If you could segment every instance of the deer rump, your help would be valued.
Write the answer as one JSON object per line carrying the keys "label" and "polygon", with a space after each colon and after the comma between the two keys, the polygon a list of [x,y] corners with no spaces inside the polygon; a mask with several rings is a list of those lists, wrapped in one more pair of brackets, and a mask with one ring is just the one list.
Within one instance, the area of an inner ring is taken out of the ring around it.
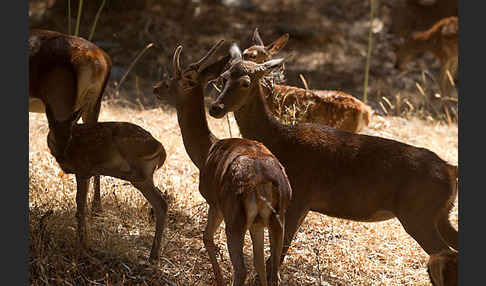
{"label": "deer rump", "polygon": [[[72,98],[73,112],[85,108],[84,112],[95,105],[104,89],[111,70],[111,60],[108,55],[94,44],[84,39],[59,33],[53,31],[32,29],[30,33],[28,42],[29,48],[29,112],[44,112],[44,102],[38,100],[47,100],[49,90],[42,90],[41,88],[47,81],[49,76],[58,78],[60,84],[64,84],[64,82],[73,82],[76,86],[76,97]],[[53,97],[51,100],[60,100]]]}
{"label": "deer rump", "polygon": [[[264,145],[256,141],[239,138],[232,138],[218,141],[210,148],[205,165],[200,174],[200,188],[202,196],[212,204],[223,210],[222,206],[233,207],[236,214],[236,208],[243,207],[254,218],[247,218],[247,223],[252,223],[253,219],[258,220],[262,219],[265,225],[272,212],[276,215],[283,216],[282,211],[286,209],[285,202],[290,201],[291,189],[284,168]],[[241,201],[242,205],[238,206],[223,203],[223,200]],[[216,195],[211,196],[210,189],[217,190]],[[207,191],[203,186],[210,186]],[[227,158],[223,161],[219,158]],[[238,199],[241,195],[243,200]]]}

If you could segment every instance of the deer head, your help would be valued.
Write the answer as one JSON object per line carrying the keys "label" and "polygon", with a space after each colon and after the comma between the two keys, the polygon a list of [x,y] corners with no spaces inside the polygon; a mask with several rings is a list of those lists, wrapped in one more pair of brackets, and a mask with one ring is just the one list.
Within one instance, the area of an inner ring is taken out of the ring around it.
{"label": "deer head", "polygon": [[215,118],[220,118],[229,112],[235,111],[244,106],[254,90],[259,88],[259,81],[267,74],[278,67],[283,63],[284,59],[279,59],[271,60],[260,64],[250,61],[243,60],[242,54],[239,48],[236,44],[233,44],[230,49],[231,61],[231,67],[220,76],[225,82],[223,90],[216,100],[211,106],[208,113]]}
{"label": "deer head", "polygon": [[72,132],[73,128],[80,116],[80,110],[74,112],[70,117],[63,121],[56,121],[52,110],[50,106],[46,103],[46,115],[48,120],[48,124],[50,131],[48,135],[48,146],[52,155],[55,157],[58,162],[62,162],[69,144],[72,138]]}
{"label": "deer head", "polygon": [[262,63],[270,59],[275,54],[279,52],[286,44],[289,38],[289,34],[287,33],[283,35],[269,45],[265,46],[260,36],[257,28],[255,28],[252,37],[253,46],[250,47],[244,50],[242,54],[244,60],[249,60],[258,63]]}

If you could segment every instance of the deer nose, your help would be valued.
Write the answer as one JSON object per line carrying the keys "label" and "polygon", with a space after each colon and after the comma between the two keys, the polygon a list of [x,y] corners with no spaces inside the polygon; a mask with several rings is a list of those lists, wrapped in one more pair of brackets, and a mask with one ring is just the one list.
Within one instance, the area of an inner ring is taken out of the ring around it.
{"label": "deer nose", "polygon": [[215,103],[211,105],[209,111],[210,116],[217,118],[220,118],[224,116],[224,105],[221,103]]}

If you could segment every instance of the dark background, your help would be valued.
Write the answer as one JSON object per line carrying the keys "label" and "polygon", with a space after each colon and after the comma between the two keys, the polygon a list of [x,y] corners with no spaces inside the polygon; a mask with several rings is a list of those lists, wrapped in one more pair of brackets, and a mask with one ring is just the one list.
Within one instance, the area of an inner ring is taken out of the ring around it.
{"label": "dark background", "polygon": [[[240,0],[215,0],[211,1],[193,0],[107,0],[99,21],[92,41],[107,51],[113,60],[112,79],[104,97],[113,96],[112,88],[120,79],[138,53],[149,43],[154,43],[129,74],[122,87],[121,97],[132,100],[139,96],[144,107],[149,108],[157,103],[151,92],[153,82],[160,79],[167,70],[169,61],[177,45],[182,44],[184,48],[183,59],[191,62],[218,40],[222,38],[228,42],[235,41],[241,44],[243,49],[254,28],[258,27],[263,40],[267,45],[286,32],[290,34],[289,42],[279,55],[286,58],[286,68],[287,84],[304,87],[298,76],[303,75],[312,89],[327,89],[343,91],[363,100],[364,79],[370,17],[370,1],[360,0],[272,0],[260,1]],[[401,115],[412,112],[418,116],[444,120],[445,116],[434,95],[439,92],[437,81],[440,63],[429,53],[409,64],[408,71],[401,72],[394,67],[395,55],[392,43],[398,34],[407,32],[411,29],[423,30],[437,19],[437,7],[421,9],[402,0],[387,1],[375,0],[375,25],[377,29],[373,36],[373,45],[369,78],[368,102],[378,114],[385,114],[379,102],[388,107],[383,100],[385,96],[394,106],[398,99],[402,104],[406,98],[413,108],[403,104],[387,111],[393,115]],[[68,33],[67,1],[53,0],[30,0],[29,23],[30,28],[44,28]],[[102,1],[98,0],[84,1],[79,34],[87,39],[95,15]],[[75,25],[79,0],[71,0],[72,27]],[[420,94],[415,84],[420,84],[427,95]],[[424,71],[431,75],[433,79],[421,76]]]}

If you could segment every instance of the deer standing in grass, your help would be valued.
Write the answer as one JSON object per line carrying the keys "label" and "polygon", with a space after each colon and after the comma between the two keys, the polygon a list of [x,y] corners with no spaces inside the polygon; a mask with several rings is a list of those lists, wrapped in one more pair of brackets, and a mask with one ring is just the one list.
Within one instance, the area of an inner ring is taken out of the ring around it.
{"label": "deer standing in grass", "polygon": [[433,286],[458,286],[458,264],[457,257],[458,253],[454,251],[450,250],[444,250],[436,254],[431,255],[427,264],[427,270],[428,274]]}
{"label": "deer standing in grass", "polygon": [[[295,104],[299,106],[305,106],[305,112],[300,122],[308,122],[324,124],[337,129],[356,133],[369,124],[372,112],[371,107],[367,105],[351,95],[343,92],[331,90],[308,90],[292,86],[275,84],[272,89],[272,91],[267,98],[267,103],[272,113],[276,114],[281,106],[291,107]],[[269,45],[265,46],[256,27],[252,36],[253,45],[242,52],[243,59],[255,62],[260,64],[269,60],[286,45],[289,35],[285,34]],[[277,103],[276,95],[279,95],[281,103]]]}
{"label": "deer standing in grass", "polygon": [[253,245],[254,264],[262,285],[267,285],[264,255],[264,227],[268,226],[271,248],[270,266],[268,285],[278,285],[278,270],[282,248],[286,208],[291,198],[291,189],[283,167],[267,148],[259,142],[241,138],[221,139],[216,138],[208,127],[204,106],[203,90],[208,82],[219,76],[228,60],[228,56],[210,65],[209,60],[223,42],[222,39],[199,61],[182,70],[179,61],[182,45],[177,48],[173,57],[173,77],[162,83],[157,84],[153,91],[161,98],[162,88],[166,89],[170,95],[175,97],[178,120],[185,148],[190,158],[200,171],[199,182],[199,191],[209,205],[208,220],[203,238],[213,269],[217,284],[224,285],[223,278],[216,256],[216,246],[213,241],[215,232],[224,218],[226,229],[227,244],[234,271],[233,285],[243,285],[246,278],[246,269],[243,258],[243,246],[245,234],[249,228]]}
{"label": "deer standing in grass", "polygon": [[322,124],[304,123],[293,125],[284,125],[273,117],[265,97],[272,91],[262,83],[262,78],[273,69],[281,65],[283,59],[272,60],[259,64],[244,60],[238,45],[233,45],[230,50],[232,60],[230,68],[220,75],[225,81],[224,88],[215,102],[210,106],[209,114],[219,119],[229,112],[233,112],[243,137],[262,142],[279,160],[285,168],[292,187],[292,199],[286,213],[284,244],[282,261],[296,232],[310,210],[333,217],[365,222],[377,222],[397,217],[405,230],[429,255],[451,247],[458,249],[458,234],[451,224],[448,218],[457,194],[457,167],[449,164],[427,149],[419,148],[393,140],[341,131]]}
{"label": "deer standing in grass", "polygon": [[[77,186],[76,199],[77,208],[76,212],[78,239],[82,250],[88,249],[87,242],[86,216],[85,212],[89,180],[92,176],[105,175],[128,181],[139,190],[152,206],[156,219],[156,229],[149,260],[154,263],[159,256],[163,232],[165,228],[168,204],[161,191],[153,183],[153,172],[162,166],[166,158],[166,153],[162,144],[152,137],[150,133],[138,126],[127,122],[103,122],[92,125],[84,124],[76,124],[74,119],[78,116],[79,111],[75,112],[72,116],[63,121],[56,120],[50,106],[46,104],[46,111],[50,130],[47,137],[48,147],[65,173],[71,173],[76,175],[76,182]],[[66,150],[60,150],[55,134],[59,129],[68,131],[73,135]],[[62,161],[57,160],[62,151],[64,155]]]}
{"label": "deer standing in grass", "polygon": [[[450,81],[457,78],[458,66],[458,17],[448,17],[440,20],[427,30],[422,32],[414,32],[407,38],[403,44],[399,45],[396,55],[396,66],[404,70],[409,62],[419,55],[428,51],[432,53],[440,62],[441,66],[439,84],[442,97],[452,97],[453,85]],[[450,74],[450,79],[448,73]]]}
{"label": "deer standing in grass", "polygon": [[[29,112],[45,113],[46,106],[50,107],[52,111],[49,120],[58,122],[62,122],[69,118],[76,123],[80,116],[85,124],[94,125],[98,120],[102,98],[111,70],[112,63],[109,55],[92,43],[82,38],[47,30],[31,29],[29,36]],[[57,144],[58,160],[65,161],[65,153],[69,146],[71,138],[71,134],[65,130],[58,128],[55,134]],[[100,177],[95,175],[94,186],[93,210],[101,212],[100,187]],[[73,113],[79,116],[73,117]]]}

